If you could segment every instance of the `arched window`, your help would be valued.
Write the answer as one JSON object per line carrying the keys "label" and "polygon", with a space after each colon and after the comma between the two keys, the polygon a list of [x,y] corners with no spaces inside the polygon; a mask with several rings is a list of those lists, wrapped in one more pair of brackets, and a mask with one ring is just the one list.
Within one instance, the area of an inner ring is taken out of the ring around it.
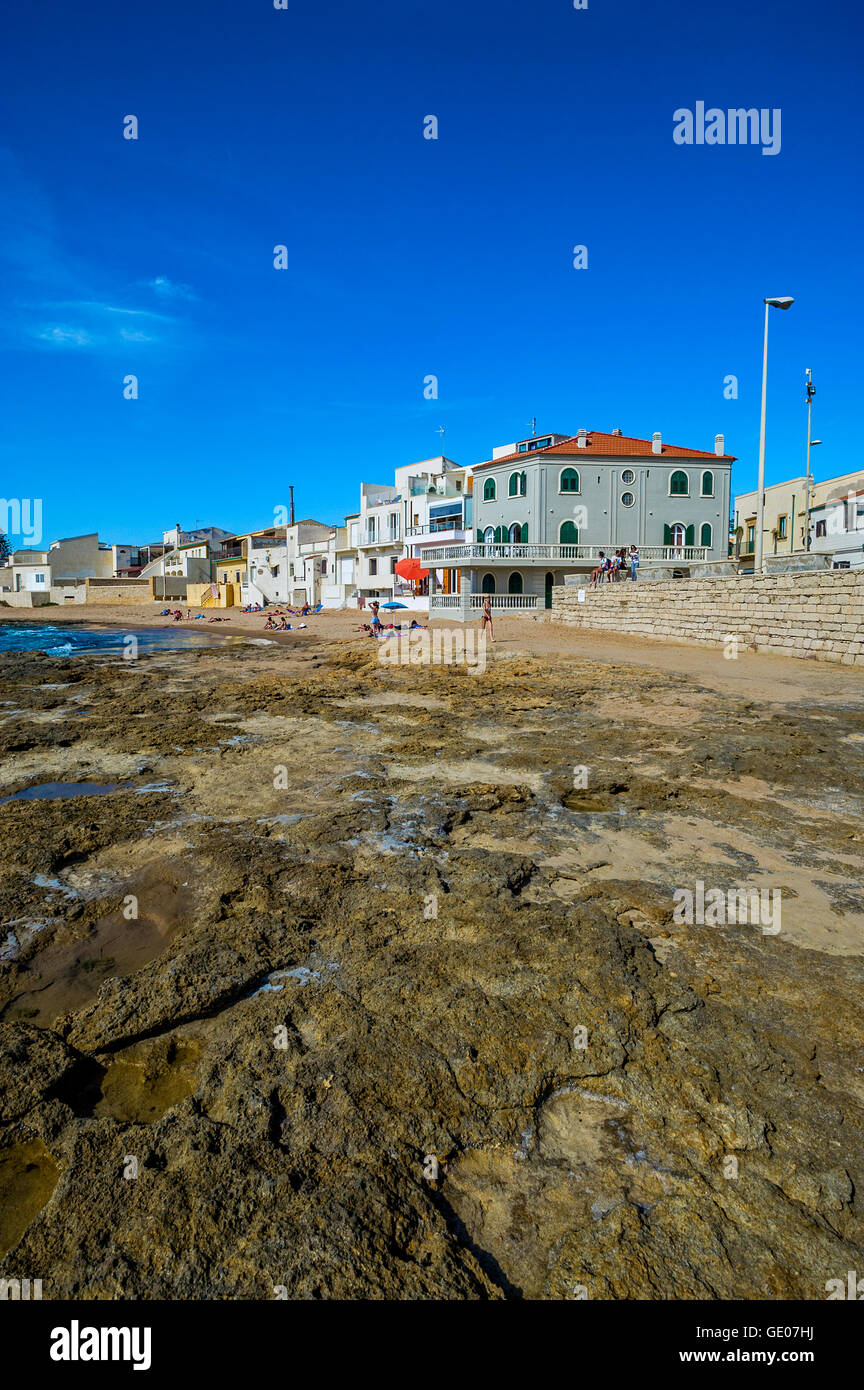
{"label": "arched window", "polygon": [[670,495],[689,495],[689,478],[687,473],[682,470],[677,470],[671,473],[669,488]]}
{"label": "arched window", "polygon": [[712,470],[704,470],[701,476],[701,496],[706,497],[710,497],[714,495],[714,476]]}
{"label": "arched window", "polygon": [[485,479],[483,491],[483,502],[496,500],[496,484],[494,478],[490,478]]}
{"label": "arched window", "polygon": [[510,574],[508,581],[508,593],[520,595],[523,593],[523,578],[520,572],[515,571]]}
{"label": "arched window", "polygon": [[685,542],[686,529],[683,523],[675,523],[671,525],[664,524],[664,545],[669,546],[682,547]]}
{"label": "arched window", "polygon": [[710,523],[702,523],[700,530],[700,545],[708,547],[712,546],[712,527]]}
{"label": "arched window", "polygon": [[578,531],[573,521],[567,520],[560,525],[559,540],[559,544],[570,544],[574,545],[578,544]]}
{"label": "arched window", "polygon": [[495,594],[495,575],[487,572],[482,578],[481,589],[482,593],[487,594]]}
{"label": "arched window", "polygon": [[509,529],[509,541],[512,543],[521,543],[521,524],[517,522],[511,525]]}
{"label": "arched window", "polygon": [[515,472],[510,475],[508,489],[509,496],[513,497],[519,495],[519,484],[520,474]]}
{"label": "arched window", "polygon": [[565,468],[561,473],[559,479],[559,492],[563,493],[568,492],[579,493],[579,474],[574,468]]}
{"label": "arched window", "polygon": [[492,526],[488,526],[482,534],[482,540],[487,544],[493,544],[495,540],[495,531]]}
{"label": "arched window", "polygon": [[498,526],[495,530],[494,535],[494,541],[498,544],[502,544],[507,542],[508,536],[506,528],[502,526]]}

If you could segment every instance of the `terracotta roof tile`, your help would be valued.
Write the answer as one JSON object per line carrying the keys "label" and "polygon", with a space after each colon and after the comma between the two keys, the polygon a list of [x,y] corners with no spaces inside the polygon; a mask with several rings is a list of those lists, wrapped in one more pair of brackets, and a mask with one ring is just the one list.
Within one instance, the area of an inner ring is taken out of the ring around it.
{"label": "terracotta roof tile", "polygon": [[[598,432],[588,431],[586,447],[578,448],[576,435],[570,437],[563,442],[529,452],[510,454],[475,465],[473,471],[518,460],[523,460],[552,455],[587,457],[593,456],[674,458],[713,459],[717,462],[718,456],[710,452],[676,446],[662,442],[660,455],[652,454],[652,440]],[[724,454],[722,460],[728,462],[734,461],[736,456]]]}

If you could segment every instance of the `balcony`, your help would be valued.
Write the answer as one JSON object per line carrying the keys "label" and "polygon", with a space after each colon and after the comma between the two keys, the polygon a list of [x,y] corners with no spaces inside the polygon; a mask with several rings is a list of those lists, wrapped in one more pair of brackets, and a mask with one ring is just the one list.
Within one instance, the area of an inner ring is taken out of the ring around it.
{"label": "balcony", "polygon": [[[468,607],[473,616],[479,616],[487,597],[493,611],[533,611],[543,606],[543,597],[535,594],[495,594],[473,593],[467,596],[470,600]],[[446,618],[455,616],[463,610],[462,595],[451,595],[435,594],[429,597],[429,618],[438,617]]]}
{"label": "balcony", "polygon": [[387,529],[381,532],[365,531],[361,532],[358,544],[360,548],[374,546],[388,546],[401,545],[401,528],[394,530]]}
{"label": "balcony", "polygon": [[[598,561],[601,549],[607,557],[613,554],[616,548],[611,542],[595,545],[572,544],[478,543],[431,546],[423,551],[423,564],[470,567],[479,564],[563,564],[586,567]],[[643,546],[639,548],[640,562],[680,564],[710,559],[710,548],[703,546],[671,546]]]}
{"label": "balcony", "polygon": [[405,533],[406,541],[418,545],[427,544],[431,541],[440,546],[452,543],[465,543],[470,536],[470,529],[462,526],[460,517],[443,523],[407,528]]}

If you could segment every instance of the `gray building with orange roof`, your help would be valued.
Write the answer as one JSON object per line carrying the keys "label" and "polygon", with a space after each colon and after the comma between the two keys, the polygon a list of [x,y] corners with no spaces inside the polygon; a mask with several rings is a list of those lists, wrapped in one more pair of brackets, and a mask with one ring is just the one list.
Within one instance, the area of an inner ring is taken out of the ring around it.
{"label": "gray building with orange roof", "polygon": [[642,572],[685,571],[727,559],[733,456],[725,453],[723,435],[717,435],[711,452],[664,443],[659,432],[648,439],[581,430],[575,435],[539,435],[494,450],[492,458],[473,467],[472,538],[461,544],[426,550],[424,564],[459,566],[463,592],[496,594],[496,607],[551,607],[551,589],[571,574],[586,574],[597,565],[601,553],[638,545]]}

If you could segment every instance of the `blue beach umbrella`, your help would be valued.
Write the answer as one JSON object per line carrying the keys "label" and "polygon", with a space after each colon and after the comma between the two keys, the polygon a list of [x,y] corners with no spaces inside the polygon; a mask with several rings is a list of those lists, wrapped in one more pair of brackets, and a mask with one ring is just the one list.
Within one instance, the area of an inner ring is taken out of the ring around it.
{"label": "blue beach umbrella", "polygon": [[389,602],[379,606],[385,610],[400,609],[406,609],[408,605],[398,602]]}

